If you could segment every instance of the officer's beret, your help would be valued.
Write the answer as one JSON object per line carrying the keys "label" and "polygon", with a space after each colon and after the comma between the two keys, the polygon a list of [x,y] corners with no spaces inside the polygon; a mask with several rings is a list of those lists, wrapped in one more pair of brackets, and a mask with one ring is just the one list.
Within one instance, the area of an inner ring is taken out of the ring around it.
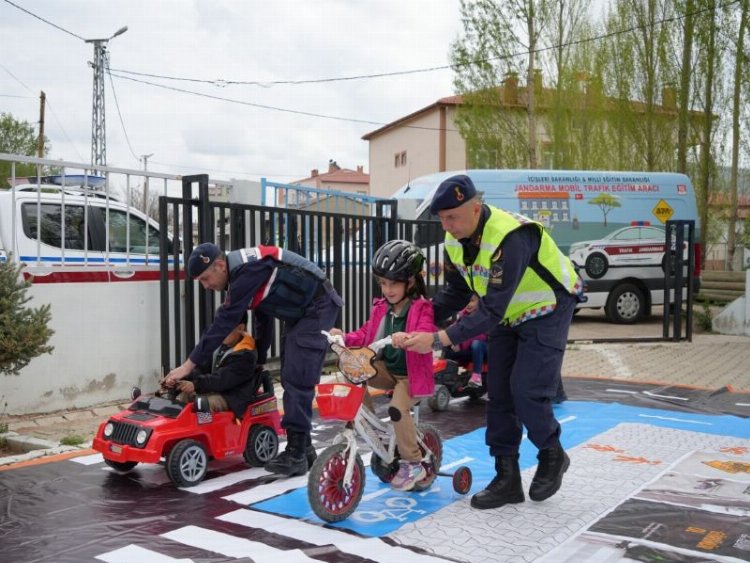
{"label": "officer's beret", "polygon": [[430,213],[436,215],[438,211],[456,208],[462,205],[477,195],[477,191],[472,181],[467,175],[455,175],[445,180],[440,184],[433,197],[430,207]]}
{"label": "officer's beret", "polygon": [[188,272],[191,278],[196,278],[204,272],[222,252],[219,247],[212,243],[202,243],[194,248],[188,260]]}

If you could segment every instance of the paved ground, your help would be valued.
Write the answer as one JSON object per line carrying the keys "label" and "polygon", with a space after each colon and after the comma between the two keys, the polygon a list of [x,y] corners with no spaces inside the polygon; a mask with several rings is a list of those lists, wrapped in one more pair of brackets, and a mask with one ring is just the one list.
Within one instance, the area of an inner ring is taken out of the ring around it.
{"label": "paved ground", "polygon": [[[660,316],[654,316],[646,322],[631,326],[618,326],[607,322],[599,311],[586,310],[580,313],[574,321],[569,337],[573,342],[568,347],[563,366],[563,377],[583,377],[692,386],[707,389],[717,389],[727,386],[739,391],[750,390],[750,337],[726,336],[700,332],[697,327],[692,342],[588,343],[586,340],[630,338],[656,338],[662,334],[662,321]],[[51,453],[88,446],[100,422],[109,415],[127,406],[128,402],[124,397],[121,403],[100,405],[95,407],[40,416],[5,417],[10,431],[24,437],[28,447],[40,448],[20,456],[0,451],[0,465]],[[79,446],[58,447],[61,441],[78,438]]]}

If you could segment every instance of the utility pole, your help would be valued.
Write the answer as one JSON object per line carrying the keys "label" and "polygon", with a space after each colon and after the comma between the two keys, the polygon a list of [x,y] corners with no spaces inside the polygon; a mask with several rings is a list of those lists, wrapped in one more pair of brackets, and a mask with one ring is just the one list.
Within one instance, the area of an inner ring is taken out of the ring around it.
{"label": "utility pole", "polygon": [[94,56],[91,65],[94,73],[92,107],[92,128],[91,165],[106,165],[106,136],[104,84],[104,70],[109,67],[109,56],[106,48],[109,40],[126,32],[128,28],[124,26],[118,30],[110,37],[105,39],[91,39],[84,42],[94,44]]}
{"label": "utility pole", "polygon": [[40,109],[39,130],[39,134],[37,142],[37,155],[40,159],[44,157],[44,139],[45,111],[45,106],[46,96],[44,91],[40,91]]}
{"label": "utility pole", "polygon": [[[143,198],[143,212],[149,217],[149,178],[147,174],[144,175]],[[149,169],[147,168],[148,158],[152,157],[154,153],[147,154],[141,155],[141,159],[143,163],[143,169],[145,173]]]}

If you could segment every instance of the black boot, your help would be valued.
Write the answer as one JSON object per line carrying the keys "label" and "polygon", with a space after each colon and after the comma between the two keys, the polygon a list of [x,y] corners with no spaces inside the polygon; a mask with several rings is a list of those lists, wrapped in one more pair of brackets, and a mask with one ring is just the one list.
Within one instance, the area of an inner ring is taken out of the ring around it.
{"label": "black boot", "polygon": [[275,458],[265,464],[264,469],[271,473],[283,475],[290,477],[305,474],[308,470],[308,465],[306,457],[306,442],[308,434],[305,432],[291,431],[290,429],[287,433],[287,446],[285,450]]}
{"label": "black boot", "polygon": [[518,455],[511,456],[499,456],[495,458],[495,467],[497,475],[486,488],[473,496],[470,503],[473,508],[482,509],[498,508],[506,504],[512,504],[525,502],[518,459]]}
{"label": "black boot", "polygon": [[311,468],[317,458],[317,453],[315,448],[312,444],[312,440],[310,434],[306,434],[305,451],[305,455],[307,463],[308,470]]}
{"label": "black boot", "polygon": [[563,475],[570,465],[570,460],[560,444],[556,446],[541,449],[537,456],[539,462],[536,472],[529,489],[529,497],[535,501],[542,501],[554,495],[559,489],[562,483]]}

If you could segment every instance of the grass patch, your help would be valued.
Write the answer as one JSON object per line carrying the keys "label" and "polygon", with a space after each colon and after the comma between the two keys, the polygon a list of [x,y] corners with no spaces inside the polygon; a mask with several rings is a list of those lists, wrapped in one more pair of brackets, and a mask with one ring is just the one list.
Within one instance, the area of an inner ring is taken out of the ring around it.
{"label": "grass patch", "polygon": [[62,445],[71,446],[76,446],[80,445],[86,441],[85,437],[75,434],[74,434],[63,437],[60,442]]}
{"label": "grass patch", "polygon": [[705,301],[700,304],[700,309],[694,306],[693,311],[693,317],[695,325],[704,331],[711,332],[712,330],[713,313],[711,309],[711,304]]}

